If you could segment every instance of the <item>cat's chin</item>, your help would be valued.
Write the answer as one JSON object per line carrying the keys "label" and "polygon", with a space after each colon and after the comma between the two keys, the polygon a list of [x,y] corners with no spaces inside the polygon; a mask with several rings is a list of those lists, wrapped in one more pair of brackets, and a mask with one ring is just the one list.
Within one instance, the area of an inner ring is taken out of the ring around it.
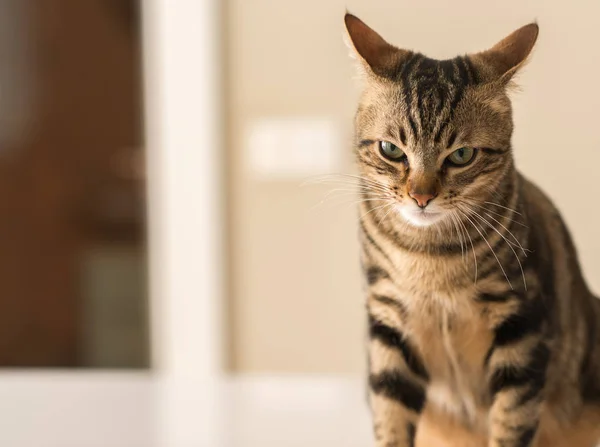
{"label": "cat's chin", "polygon": [[417,209],[410,209],[406,207],[401,207],[400,212],[401,216],[410,224],[416,227],[427,227],[441,221],[444,217],[445,213],[438,211],[433,211]]}

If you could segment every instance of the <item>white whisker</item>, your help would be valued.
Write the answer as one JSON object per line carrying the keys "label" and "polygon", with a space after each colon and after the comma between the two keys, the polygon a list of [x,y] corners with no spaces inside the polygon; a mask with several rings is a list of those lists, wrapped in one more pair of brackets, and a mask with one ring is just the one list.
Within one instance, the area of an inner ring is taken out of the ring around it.
{"label": "white whisker", "polygon": [[521,271],[524,284],[525,290],[527,290],[527,285],[525,275],[521,261],[516,251],[503,234],[488,221],[484,218],[478,213],[471,209],[472,214],[477,217],[496,232],[497,234],[501,236],[504,241],[506,242],[513,253],[517,261]]}
{"label": "white whisker", "polygon": [[518,215],[523,216],[522,214],[517,211],[513,209],[493,202],[486,201],[484,203],[500,207],[510,211]]}
{"label": "white whisker", "polygon": [[[474,244],[470,235],[463,221],[459,218],[458,213],[457,215],[457,221],[458,221],[469,240],[472,249],[474,264],[475,276],[474,281],[475,285],[477,283],[478,275],[478,266],[476,254],[476,251],[474,247]],[[460,211],[461,210],[456,210],[461,214],[465,214]]]}
{"label": "white whisker", "polygon": [[379,206],[373,208],[364,214],[365,215],[360,216],[359,220],[363,220],[366,216],[372,212],[390,205],[391,204],[387,203],[386,204]]}
{"label": "white whisker", "polygon": [[514,289],[498,257],[489,243],[487,239],[481,231],[477,226],[469,217],[465,212],[462,212],[463,216],[471,223],[474,228],[480,235],[489,248],[499,265],[501,270],[503,273],[511,289]]}
{"label": "white whisker", "polygon": [[378,229],[381,225],[381,224],[386,217],[394,210],[393,205],[395,205],[395,203],[391,203],[390,206],[390,210],[388,210],[384,216],[380,219],[378,225]]}
{"label": "white whisker", "polygon": [[456,232],[461,248],[461,259],[464,261],[465,254],[464,249],[462,237],[462,235],[456,222],[456,216],[453,211],[449,214],[454,229]]}
{"label": "white whisker", "polygon": [[[486,212],[486,216],[495,221],[499,225],[513,238],[516,243],[516,244],[521,250],[526,257],[527,257],[527,252],[526,250],[521,244],[513,233],[499,221],[492,216]],[[511,241],[506,241],[509,242]]]}
{"label": "white whisker", "polygon": [[489,213],[491,213],[497,216],[506,218],[510,221],[514,222],[514,223],[526,228],[530,228],[528,226],[522,223],[503,214],[496,212],[493,211],[488,208],[482,207],[484,206],[479,205],[479,207]]}

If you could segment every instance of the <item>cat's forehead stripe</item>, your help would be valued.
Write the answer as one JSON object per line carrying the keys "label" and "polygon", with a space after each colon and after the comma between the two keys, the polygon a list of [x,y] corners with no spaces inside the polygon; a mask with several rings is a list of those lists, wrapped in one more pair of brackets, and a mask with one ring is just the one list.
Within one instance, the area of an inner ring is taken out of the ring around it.
{"label": "cat's forehead stripe", "polygon": [[404,65],[401,74],[400,78],[403,85],[403,91],[406,109],[406,114],[411,128],[414,136],[416,137],[417,133],[417,127],[412,116],[412,88],[410,80],[411,74],[413,68],[420,58],[424,57],[418,54],[414,54]]}
{"label": "cat's forehead stripe", "polygon": [[477,80],[471,61],[466,57],[461,56],[453,59],[438,61],[416,53],[390,73],[390,78],[402,85],[402,97],[409,126],[414,138],[425,134],[434,135],[433,140],[438,144],[452,117],[453,113],[463,97],[467,86],[474,84]]}

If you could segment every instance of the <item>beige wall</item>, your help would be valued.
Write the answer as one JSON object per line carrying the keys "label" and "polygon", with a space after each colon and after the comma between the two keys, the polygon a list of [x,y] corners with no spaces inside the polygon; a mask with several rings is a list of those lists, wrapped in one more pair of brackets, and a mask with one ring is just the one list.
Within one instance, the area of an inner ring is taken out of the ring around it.
{"label": "beige wall", "polygon": [[244,164],[244,131],[257,119],[272,116],[326,116],[338,121],[342,138],[348,143],[339,172],[351,172],[351,123],[358,91],[353,68],[342,40],[342,19],[346,6],[397,45],[417,49],[432,57],[443,58],[488,47],[513,29],[537,18],[542,32],[531,63],[519,79],[524,90],[515,97],[516,129],[514,143],[518,166],[555,198],[574,234],[587,276],[594,290],[600,291],[600,247],[598,199],[597,168],[600,164],[600,134],[597,123],[600,107],[599,54],[600,28],[596,25],[600,7],[596,2],[569,2],[556,0],[485,2],[478,1],[316,0],[230,0],[226,18],[228,30],[228,173],[231,198],[231,270],[230,331],[232,367],[243,372],[320,372],[353,373],[362,371],[365,355],[362,344],[364,323],[356,238],[356,212],[350,207],[326,207],[310,210],[331,186],[299,188],[297,179],[270,181],[252,178]]}

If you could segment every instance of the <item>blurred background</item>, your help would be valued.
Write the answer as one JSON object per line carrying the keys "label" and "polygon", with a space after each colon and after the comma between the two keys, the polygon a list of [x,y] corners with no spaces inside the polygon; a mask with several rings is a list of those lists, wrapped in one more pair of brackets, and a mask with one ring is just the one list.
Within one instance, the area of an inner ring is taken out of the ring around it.
{"label": "blurred background", "polygon": [[600,145],[596,122],[600,93],[597,77],[598,5],[585,1],[506,1],[304,0],[0,0],[0,369],[0,414],[10,414],[13,430],[0,435],[9,446],[107,445],[106,436],[123,446],[218,445],[221,424],[233,416],[237,430],[224,445],[281,445],[286,432],[284,445],[329,442],[364,446],[370,437],[361,380],[365,368],[364,309],[359,272],[356,210],[348,201],[322,200],[335,186],[303,183],[322,174],[352,172],[352,119],[361,86],[343,40],[343,15],[347,7],[392,43],[440,59],[487,48],[518,27],[537,19],[542,31],[531,61],[518,80],[523,89],[514,95],[516,129],[513,142],[518,166],[555,200],[572,230],[590,286],[599,293],[600,212],[593,205]]}
{"label": "blurred background", "polygon": [[145,273],[145,205],[143,153],[144,149],[141,55],[138,4],[132,1],[25,1],[3,0],[0,5],[0,208],[2,215],[0,226],[0,367],[117,367],[140,368],[149,366],[147,299]]}

